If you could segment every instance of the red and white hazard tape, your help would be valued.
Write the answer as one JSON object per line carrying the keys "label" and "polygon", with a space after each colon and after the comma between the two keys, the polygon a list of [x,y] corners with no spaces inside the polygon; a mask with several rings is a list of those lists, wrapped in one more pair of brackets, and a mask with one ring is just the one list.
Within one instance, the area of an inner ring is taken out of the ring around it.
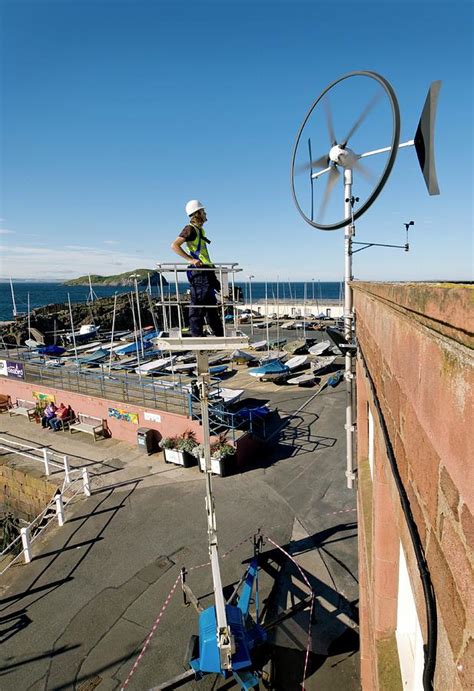
{"label": "red and white hazard tape", "polygon": [[163,614],[166,609],[177,586],[180,580],[181,574],[180,573],[170,591],[148,636],[130,672],[121,689],[123,691],[127,686],[141,661],[161,619]]}
{"label": "red and white hazard tape", "polygon": [[312,638],[311,630],[315,596],[308,579],[300,566],[291,555],[269,537],[268,536],[264,536],[267,540],[284,554],[297,568],[310,591],[311,596],[311,600],[307,642],[303,676],[303,680],[301,684],[302,691],[305,691],[305,683],[306,675],[309,659],[309,654],[311,646]]}
{"label": "red and white hazard tape", "polygon": [[352,509],[348,509],[331,512],[324,514],[324,516],[328,516],[341,514],[346,513],[356,512],[358,510],[355,508],[350,508]]}

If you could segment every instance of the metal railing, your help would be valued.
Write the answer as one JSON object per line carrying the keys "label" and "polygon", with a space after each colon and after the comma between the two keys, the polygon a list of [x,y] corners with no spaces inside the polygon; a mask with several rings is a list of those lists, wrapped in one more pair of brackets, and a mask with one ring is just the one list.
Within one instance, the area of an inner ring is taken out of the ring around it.
{"label": "metal railing", "polygon": [[[44,448],[36,448],[8,439],[0,438],[1,444],[0,448],[18,456],[44,464],[44,474],[49,477],[51,466],[55,467],[64,472],[64,479],[61,487],[56,489],[49,503],[35,518],[20,529],[20,534],[4,547],[0,554],[0,577],[23,556],[24,562],[29,563],[32,559],[31,545],[36,539],[51,523],[56,517],[59,527],[63,526],[66,521],[64,509],[78,494],[82,493],[86,496],[91,496],[91,486],[89,473],[87,467],[70,468],[67,457]],[[54,461],[54,456],[60,456],[62,463]],[[42,455],[34,455],[33,451],[39,451]],[[8,445],[14,445],[21,448],[13,448]],[[73,480],[73,474],[79,475]]]}
{"label": "metal railing", "polygon": [[[179,376],[171,387],[168,381],[154,381],[130,375],[126,372],[110,376],[106,374],[104,366],[95,371],[87,368],[58,366],[54,368],[45,364],[27,362],[19,351],[12,357],[12,351],[8,351],[8,360],[19,363],[23,366],[25,382],[37,384],[41,386],[57,388],[101,398],[154,408],[187,416],[192,416],[193,406],[190,395]],[[4,352],[0,356],[5,356]]]}
{"label": "metal railing", "polygon": [[[24,371],[24,381],[46,387],[51,387],[105,399],[114,400],[161,410],[182,415],[200,421],[201,413],[199,397],[192,392],[192,387],[178,375],[173,386],[166,380],[150,380],[140,379],[127,373],[110,376],[105,373],[105,367],[95,370],[78,367],[51,367],[44,364],[29,362],[22,357],[23,353],[16,348],[15,356],[9,351],[8,360],[21,363]],[[243,420],[238,412],[231,412],[225,409],[224,404],[220,403],[209,407],[213,432],[221,432],[227,429],[234,432],[239,429],[249,431],[263,437],[265,436],[265,420],[249,411],[249,419]],[[6,353],[0,352],[0,357]]]}
{"label": "metal railing", "polygon": [[[245,418],[239,411],[233,412],[227,410],[222,402],[220,404],[209,406],[209,423],[211,433],[216,434],[228,432],[230,441],[235,444],[236,438],[236,433],[238,430],[248,432],[257,436],[262,439],[266,439],[266,422],[265,418],[249,409]],[[200,413],[195,410],[194,419],[200,420]]]}

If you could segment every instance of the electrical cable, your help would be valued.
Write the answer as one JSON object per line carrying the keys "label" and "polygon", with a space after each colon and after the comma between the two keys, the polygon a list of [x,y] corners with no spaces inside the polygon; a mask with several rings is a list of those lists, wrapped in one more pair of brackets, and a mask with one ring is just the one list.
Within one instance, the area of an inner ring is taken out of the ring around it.
{"label": "electrical cable", "polygon": [[405,518],[412,543],[419,572],[422,583],[426,609],[427,627],[427,642],[424,646],[424,656],[423,685],[424,691],[431,691],[433,687],[433,681],[436,663],[437,627],[437,611],[435,594],[417,525],[414,519],[409,500],[399,472],[393,448],[375,386],[369,371],[363,351],[359,342],[358,351],[364,368],[365,374],[369,382],[373,398],[384,439],[388,459],[399,495],[401,505]]}

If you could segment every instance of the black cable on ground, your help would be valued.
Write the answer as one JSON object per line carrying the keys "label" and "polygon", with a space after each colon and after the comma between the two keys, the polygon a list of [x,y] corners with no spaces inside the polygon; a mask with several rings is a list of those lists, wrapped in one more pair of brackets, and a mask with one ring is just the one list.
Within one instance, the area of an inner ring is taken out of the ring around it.
{"label": "black cable on ground", "polygon": [[426,609],[427,625],[427,642],[424,649],[423,687],[425,691],[431,691],[433,687],[433,681],[436,663],[437,629],[437,612],[435,594],[418,529],[414,519],[409,500],[399,472],[394,452],[377,393],[362,350],[359,343],[359,352],[370,387],[384,438],[388,458],[397,489],[400,497],[400,501],[410,535],[423,588]]}

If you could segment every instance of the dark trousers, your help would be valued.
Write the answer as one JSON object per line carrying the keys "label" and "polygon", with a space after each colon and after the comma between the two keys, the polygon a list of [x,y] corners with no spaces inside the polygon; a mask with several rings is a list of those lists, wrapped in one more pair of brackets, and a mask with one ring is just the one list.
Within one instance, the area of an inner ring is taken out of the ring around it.
{"label": "dark trousers", "polygon": [[[215,336],[223,336],[224,334],[222,323],[218,312],[217,301],[215,293],[215,275],[211,272],[197,272],[188,271],[188,278],[190,283],[191,305],[189,309],[189,315],[190,327],[192,336],[199,337],[204,337],[203,329],[205,317],[208,324]],[[209,307],[202,307],[199,305],[205,305]]]}

